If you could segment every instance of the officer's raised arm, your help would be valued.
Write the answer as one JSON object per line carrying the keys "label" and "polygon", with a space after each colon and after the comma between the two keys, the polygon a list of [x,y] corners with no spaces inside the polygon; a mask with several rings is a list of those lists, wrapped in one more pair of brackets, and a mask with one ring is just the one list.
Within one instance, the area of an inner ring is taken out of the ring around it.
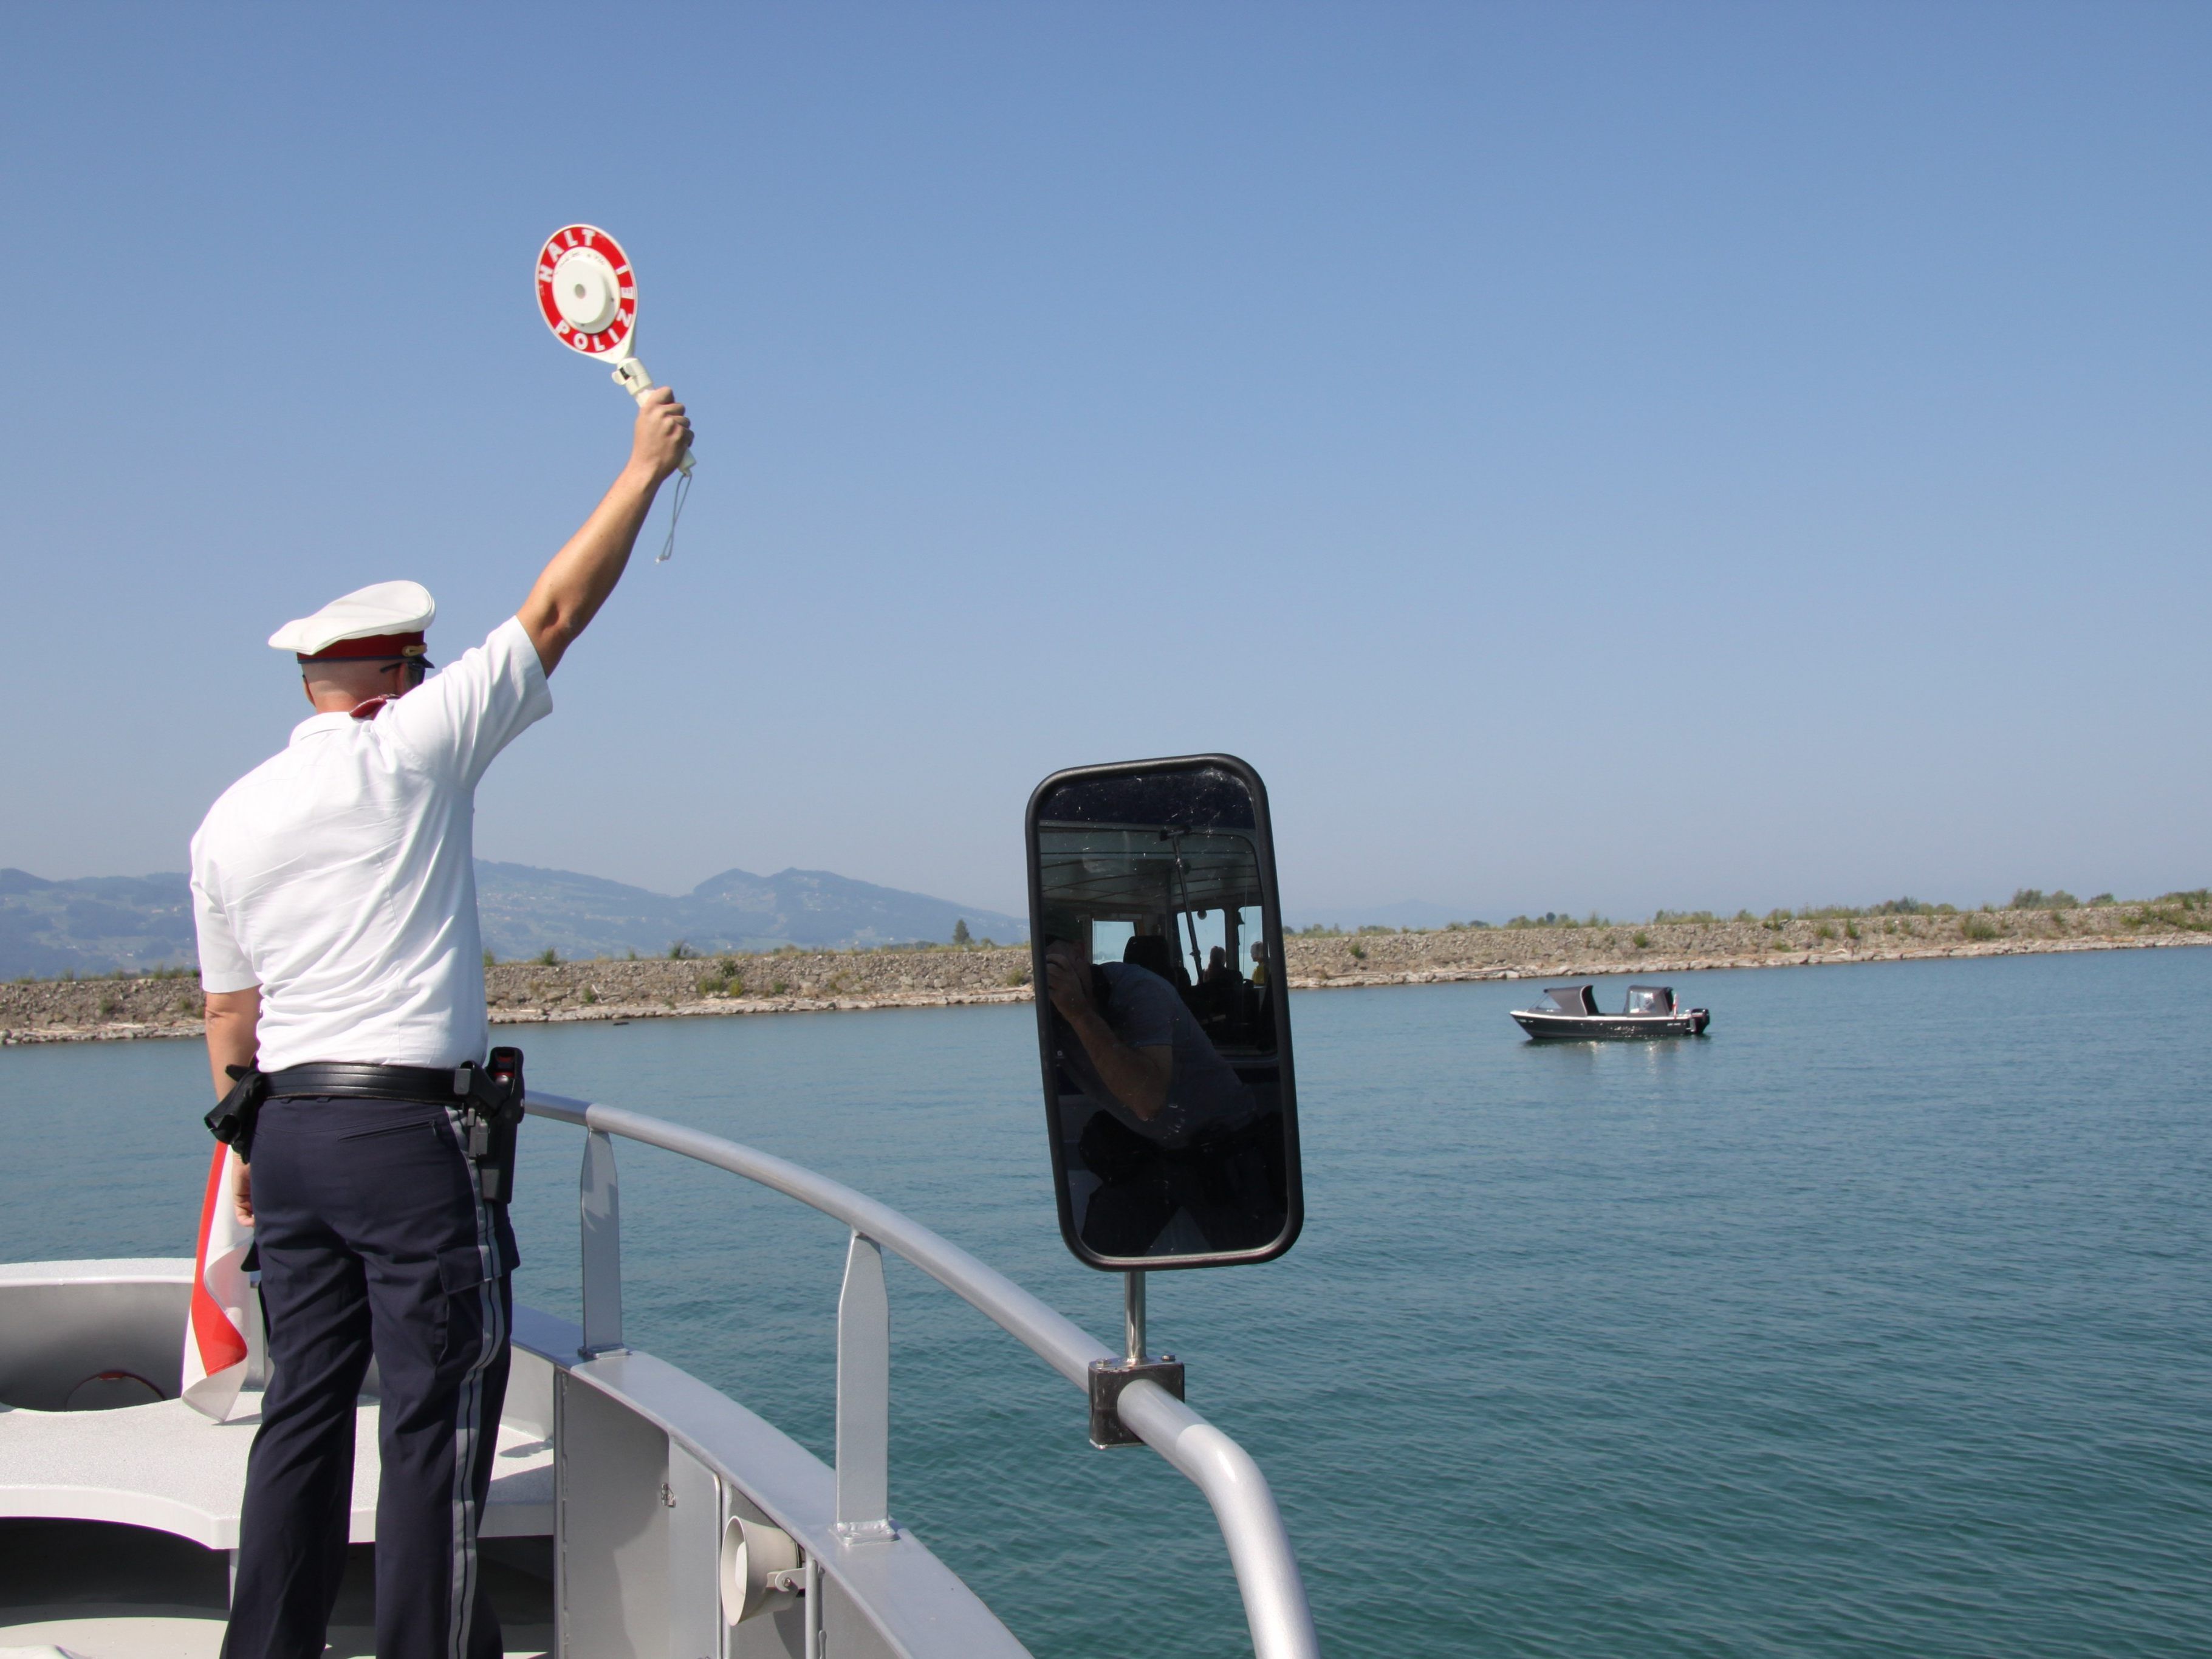
{"label": "officer's raised arm", "polygon": [[586,521],[548,563],[517,615],[534,645],[544,671],[550,675],[617,584],[658,489],[690,446],[692,428],[670,389],[662,386],[646,395],[636,420],[630,460]]}

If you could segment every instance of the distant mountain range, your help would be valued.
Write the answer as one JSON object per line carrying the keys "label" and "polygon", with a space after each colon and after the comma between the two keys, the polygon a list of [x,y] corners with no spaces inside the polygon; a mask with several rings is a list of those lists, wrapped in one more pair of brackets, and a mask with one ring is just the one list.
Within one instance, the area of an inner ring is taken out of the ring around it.
{"label": "distant mountain range", "polygon": [[116,967],[143,968],[196,963],[196,941],[186,876],[180,873],[47,881],[13,868],[0,869],[0,978],[106,972]]}
{"label": "distant mountain range", "polygon": [[[702,883],[687,896],[670,896],[580,874],[480,860],[477,865],[480,915],[486,947],[502,957],[534,957],[550,948],[563,957],[665,954],[678,940],[699,952],[766,951],[785,945],[823,948],[951,940],[956,924],[964,920],[971,937],[1009,944],[1026,941],[1027,922],[1010,915],[820,872],[788,869],[766,878],[733,868]],[[187,881],[182,873],[49,881],[15,869],[0,869],[0,979],[194,964],[196,946]]]}
{"label": "distant mountain range", "polygon": [[971,937],[1011,944],[1027,940],[1027,921],[1009,915],[819,871],[787,869],[766,878],[733,868],[702,882],[688,895],[673,896],[580,874],[481,860],[477,864],[479,914],[487,947],[503,957],[536,956],[550,948],[564,957],[664,953],[678,939],[697,951],[758,951],[786,945],[826,948],[949,941],[957,923],[964,920]]}

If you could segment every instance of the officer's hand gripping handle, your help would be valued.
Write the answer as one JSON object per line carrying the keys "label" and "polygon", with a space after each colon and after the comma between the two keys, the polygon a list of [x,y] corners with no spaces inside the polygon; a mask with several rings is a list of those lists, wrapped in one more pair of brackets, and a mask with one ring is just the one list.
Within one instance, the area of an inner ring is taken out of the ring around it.
{"label": "officer's hand gripping handle", "polygon": [[[641,407],[647,394],[656,388],[642,362],[634,356],[623,359],[613,367],[612,378],[634,397]],[[678,471],[688,479],[693,472],[694,457],[688,445],[678,463]]]}

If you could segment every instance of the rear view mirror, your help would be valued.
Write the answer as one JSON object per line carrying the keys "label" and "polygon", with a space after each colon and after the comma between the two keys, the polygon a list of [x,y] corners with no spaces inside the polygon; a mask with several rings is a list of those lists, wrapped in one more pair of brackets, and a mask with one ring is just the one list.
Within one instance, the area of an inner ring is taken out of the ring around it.
{"label": "rear view mirror", "polygon": [[1026,821],[1033,967],[1047,1118],[1060,1223],[1067,1248],[1090,1266],[1112,1270],[1220,1266],[1269,1260],[1288,1250],[1302,1226],[1303,1204],[1281,928],[1265,787],[1248,765],[1223,755],[1075,769],[1050,776],[1032,794]]}

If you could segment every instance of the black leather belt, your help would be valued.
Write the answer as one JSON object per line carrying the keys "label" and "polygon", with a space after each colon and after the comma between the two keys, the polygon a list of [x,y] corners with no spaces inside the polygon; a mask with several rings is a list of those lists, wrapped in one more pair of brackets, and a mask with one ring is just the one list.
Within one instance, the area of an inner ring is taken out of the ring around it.
{"label": "black leather belt", "polygon": [[462,1113],[462,1149],[474,1170],[479,1191],[486,1203],[506,1204],[512,1194],[517,1128],[526,1111],[521,1051],[501,1047],[491,1050],[484,1066],[470,1061],[449,1069],[363,1063],[322,1062],[294,1066],[264,1075],[244,1067],[229,1068],[237,1085],[207,1118],[210,1129],[249,1159],[258,1103],[265,1097],[332,1097],[454,1106]]}
{"label": "black leather belt", "polygon": [[428,1103],[465,1102],[472,1096],[471,1079],[482,1074],[477,1067],[431,1068],[382,1064],[323,1062],[301,1065],[267,1074],[268,1097],[322,1097]]}

